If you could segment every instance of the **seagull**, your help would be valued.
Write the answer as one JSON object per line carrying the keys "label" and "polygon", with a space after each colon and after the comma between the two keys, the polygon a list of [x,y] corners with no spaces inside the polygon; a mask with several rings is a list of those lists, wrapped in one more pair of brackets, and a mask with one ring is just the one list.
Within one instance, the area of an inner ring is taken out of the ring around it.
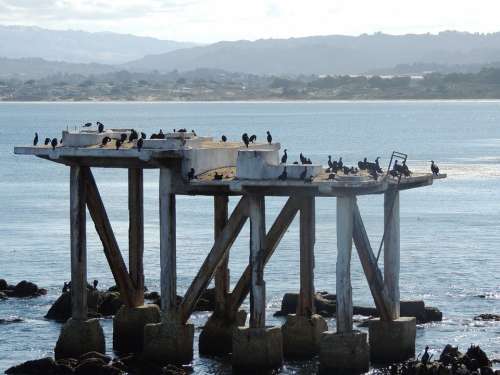
{"label": "seagull", "polygon": [[98,122],[97,121],[98,128],[98,132],[101,133],[104,131],[104,125],[102,123]]}
{"label": "seagull", "polygon": [[286,164],[287,160],[287,149],[284,149],[284,153],[281,159],[281,163],[284,164]]}
{"label": "seagull", "polygon": [[138,150],[138,151],[142,151],[141,150],[143,146],[143,138],[140,138],[137,142],[136,146]]}
{"label": "seagull", "polygon": [[35,136],[33,140],[33,146],[36,146],[38,142],[38,134],[39,133],[35,132]]}
{"label": "seagull", "polygon": [[433,175],[436,176],[439,174],[439,168],[432,159],[431,162],[431,168],[430,166]]}
{"label": "seagull", "polygon": [[272,137],[270,131],[267,131],[267,140],[270,145],[272,142]]}
{"label": "seagull", "polygon": [[226,142],[227,141],[227,137],[224,135],[222,135],[221,140],[222,142]]}
{"label": "seagull", "polygon": [[55,150],[56,146],[57,146],[58,142],[57,138],[53,138],[51,142],[52,149]]}
{"label": "seagull", "polygon": [[282,181],[285,181],[287,179],[287,175],[286,166],[285,166],[282,173],[278,176],[278,179]]}
{"label": "seagull", "polygon": [[84,124],[83,127],[91,127],[92,125],[92,123],[90,122],[88,122]]}

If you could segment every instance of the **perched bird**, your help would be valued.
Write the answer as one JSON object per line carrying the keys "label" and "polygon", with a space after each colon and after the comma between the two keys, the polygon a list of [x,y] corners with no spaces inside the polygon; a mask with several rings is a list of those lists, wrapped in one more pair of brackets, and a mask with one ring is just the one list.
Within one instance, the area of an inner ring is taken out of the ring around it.
{"label": "perched bird", "polygon": [[84,124],[83,127],[91,127],[92,125],[92,123],[90,122],[88,122]]}
{"label": "perched bird", "polygon": [[143,146],[143,138],[140,138],[137,142],[136,146],[138,150],[138,151],[142,151],[141,150]]}
{"label": "perched bird", "polygon": [[187,175],[189,181],[196,178],[195,175],[195,169],[193,168],[191,168]]}
{"label": "perched bird", "polygon": [[57,138],[53,138],[51,141],[51,145],[53,150],[55,150],[56,146],[58,145],[58,141]]}
{"label": "perched bird", "polygon": [[93,289],[96,290],[97,290],[98,280],[93,280]]}
{"label": "perched bird", "polygon": [[339,169],[342,169],[343,167],[342,157],[340,157],[337,163]]}
{"label": "perched bird", "polygon": [[223,174],[218,174],[216,171],[215,174],[213,178],[213,180],[222,180],[223,176]]}
{"label": "perched bird", "polygon": [[340,169],[342,169],[344,174],[347,175],[349,174],[350,170],[347,166],[344,166]]}
{"label": "perched bird", "polygon": [[44,145],[49,145],[49,144],[51,141],[51,139],[47,137],[46,139],[45,137]]}
{"label": "perched bird", "polygon": [[300,175],[299,179],[302,180],[306,181],[305,180],[307,175],[307,167],[305,167],[303,171]]}
{"label": "perched bird", "polygon": [[281,159],[281,163],[284,164],[286,164],[287,160],[287,149],[284,149],[284,153]]}
{"label": "perched bird", "polygon": [[251,143],[254,143],[256,141],[257,137],[254,133],[253,136],[252,134],[249,138],[249,142]]}
{"label": "perched bird", "polygon": [[122,143],[126,141],[127,139],[128,138],[126,133],[122,133],[120,139],[120,140]]}
{"label": "perched bird", "polygon": [[147,138],[146,133],[142,132],[141,133],[141,139],[146,139]]}
{"label": "perched bird", "polygon": [[227,137],[224,135],[222,135],[221,140],[223,142],[227,142]]}
{"label": "perched bird", "polygon": [[104,146],[111,141],[111,138],[107,136],[105,136],[102,140],[102,141],[101,145]]}
{"label": "perched bird", "polygon": [[423,355],[422,354],[421,363],[423,364],[427,364],[430,358],[430,354],[428,352],[429,348],[427,345],[425,348],[425,351]]}
{"label": "perched bird", "polygon": [[436,176],[439,174],[439,168],[432,159],[431,162],[431,168],[430,166],[433,175]]}
{"label": "perched bird", "polygon": [[393,166],[392,170],[389,172],[392,177],[396,177],[401,174],[401,167],[398,163],[398,160],[395,160]]}
{"label": "perched bird", "polygon": [[293,163],[294,165],[298,165],[300,163],[298,161],[294,161]]}
{"label": "perched bird", "polygon": [[331,155],[328,155],[328,165],[331,171],[332,169],[333,171],[333,163],[331,159]]}
{"label": "perched bird", "polygon": [[129,138],[129,142],[133,142],[133,141],[138,139],[139,137],[138,138],[138,133],[133,129],[131,129],[131,132]]}
{"label": "perched bird", "polygon": [[116,149],[117,150],[119,149],[123,142],[124,141],[119,140],[116,140],[116,145],[115,143]]}
{"label": "perched bird", "polygon": [[361,170],[365,170],[367,167],[367,158],[365,157],[363,161],[359,161],[358,164],[359,169]]}
{"label": "perched bird", "polygon": [[383,173],[383,171],[381,167],[380,166],[379,161],[380,157],[377,157],[375,160],[375,169],[377,173]]}
{"label": "perched bird", "polygon": [[328,180],[334,180],[336,175],[336,174],[331,173],[330,175],[329,173]]}
{"label": "perched bird", "polygon": [[405,177],[407,177],[411,176],[412,172],[411,172],[406,164],[406,161],[403,161],[402,166],[402,172]]}
{"label": "perched bird", "polygon": [[38,142],[38,134],[36,131],[35,134],[33,141],[33,146],[36,146]]}
{"label": "perched bird", "polygon": [[312,163],[312,162],[310,158],[307,158],[304,164],[306,164],[311,165]]}
{"label": "perched bird", "polygon": [[304,182],[308,183],[312,183],[314,179],[314,176],[312,175],[307,178],[305,178]]}
{"label": "perched bird", "polygon": [[158,135],[156,133],[152,133],[150,137],[150,139],[158,139]]}
{"label": "perched bird", "polygon": [[376,182],[378,179],[378,175],[376,171],[372,169],[370,169],[369,174]]}
{"label": "perched bird", "polygon": [[248,148],[250,141],[247,133],[243,133],[242,138],[243,143],[245,144],[247,148]]}
{"label": "perched bird", "polygon": [[197,136],[196,132],[192,129],[191,131],[194,136]]}
{"label": "perched bird", "polygon": [[183,129],[178,129],[178,132],[186,133],[187,132],[186,128],[181,128]]}
{"label": "perched bird", "polygon": [[287,173],[286,166],[285,166],[282,173],[278,176],[278,179],[282,181],[285,181],[287,178]]}
{"label": "perched bird", "polygon": [[272,137],[270,131],[267,131],[267,140],[270,145],[272,142]]}
{"label": "perched bird", "polygon": [[301,164],[304,164],[304,162],[306,159],[302,153],[301,152],[299,156]]}
{"label": "perched bird", "polygon": [[101,133],[104,131],[104,125],[102,123],[98,122],[97,121],[98,128],[98,132]]}
{"label": "perched bird", "polygon": [[157,133],[157,138],[160,139],[165,139],[165,136],[161,128],[158,134]]}

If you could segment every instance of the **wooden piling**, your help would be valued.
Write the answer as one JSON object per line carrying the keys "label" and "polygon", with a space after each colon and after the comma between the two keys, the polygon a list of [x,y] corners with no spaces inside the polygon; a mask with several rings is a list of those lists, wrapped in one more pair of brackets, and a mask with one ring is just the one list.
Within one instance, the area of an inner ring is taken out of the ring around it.
{"label": "wooden piling", "polygon": [[265,204],[263,195],[249,194],[250,239],[250,257],[249,262],[251,269],[250,309],[250,328],[265,328],[265,310],[266,306],[265,283],[263,275],[264,267],[264,259],[266,230],[265,225]]}
{"label": "wooden piling", "polygon": [[[227,312],[227,302],[229,291],[230,276],[228,267],[229,253],[222,261],[218,267],[215,276],[215,309],[214,313],[219,316],[224,316]],[[228,220],[228,197],[224,195],[216,195],[214,198],[214,241],[215,241],[224,228]]]}
{"label": "wooden piling", "polygon": [[390,310],[392,320],[400,318],[400,295],[399,284],[400,262],[400,224],[399,201],[399,191],[395,189],[390,189],[384,195],[384,220],[386,233],[384,243],[384,281],[391,303]]}
{"label": "wooden piling", "polygon": [[351,280],[350,267],[353,237],[353,213],[354,205],[356,200],[355,196],[339,196],[337,199],[337,210],[336,214],[337,220],[337,248],[336,281],[336,303],[337,333],[347,333],[352,331],[352,317],[353,313]]}
{"label": "wooden piling", "polygon": [[314,296],[314,255],[315,233],[315,199],[312,195],[302,198],[302,203],[300,211],[300,290],[299,299],[297,307],[297,315],[305,316],[309,317],[315,313]]}
{"label": "wooden piling", "polygon": [[132,281],[135,287],[134,300],[134,306],[139,306],[144,304],[144,274],[143,263],[144,241],[144,224],[143,201],[143,170],[138,168],[130,168],[128,171],[128,195],[129,217],[129,273]]}
{"label": "wooden piling", "polygon": [[84,179],[85,174],[84,167],[78,166],[71,166],[70,173],[70,210],[71,254],[71,290],[72,312],[72,318],[76,320],[87,320],[87,265],[86,242],[86,199]]}
{"label": "wooden piling", "polygon": [[159,207],[160,225],[160,263],[161,269],[160,273],[161,295],[161,306],[164,320],[175,320],[177,317],[176,288],[176,205],[175,194],[173,188],[173,174],[172,170],[165,168],[160,168],[159,189],[159,197],[160,203]]}

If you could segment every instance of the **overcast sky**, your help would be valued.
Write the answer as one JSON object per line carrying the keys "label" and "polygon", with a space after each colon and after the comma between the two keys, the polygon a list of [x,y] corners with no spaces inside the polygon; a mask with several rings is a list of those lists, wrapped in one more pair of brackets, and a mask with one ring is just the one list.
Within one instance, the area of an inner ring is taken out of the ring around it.
{"label": "overcast sky", "polygon": [[436,32],[444,30],[455,30],[479,32],[489,32],[500,31],[500,0],[0,0],[0,24],[32,25],[55,29],[76,29],[90,31],[110,31],[184,41],[209,42],[224,40],[297,37],[301,36],[335,34],[355,35],[380,31],[393,34]]}

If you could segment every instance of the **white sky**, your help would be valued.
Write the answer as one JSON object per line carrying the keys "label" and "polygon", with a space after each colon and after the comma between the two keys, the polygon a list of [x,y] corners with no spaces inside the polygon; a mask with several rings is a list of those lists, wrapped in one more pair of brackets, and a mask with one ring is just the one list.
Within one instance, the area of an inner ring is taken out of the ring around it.
{"label": "white sky", "polygon": [[11,24],[30,25],[56,29],[76,29],[90,31],[110,31],[183,41],[208,42],[227,40],[270,38],[283,38],[316,35],[338,34],[355,35],[380,31],[393,34],[436,32],[444,30],[455,30],[477,32],[491,32],[500,31],[500,0],[0,0],[0,24]]}

